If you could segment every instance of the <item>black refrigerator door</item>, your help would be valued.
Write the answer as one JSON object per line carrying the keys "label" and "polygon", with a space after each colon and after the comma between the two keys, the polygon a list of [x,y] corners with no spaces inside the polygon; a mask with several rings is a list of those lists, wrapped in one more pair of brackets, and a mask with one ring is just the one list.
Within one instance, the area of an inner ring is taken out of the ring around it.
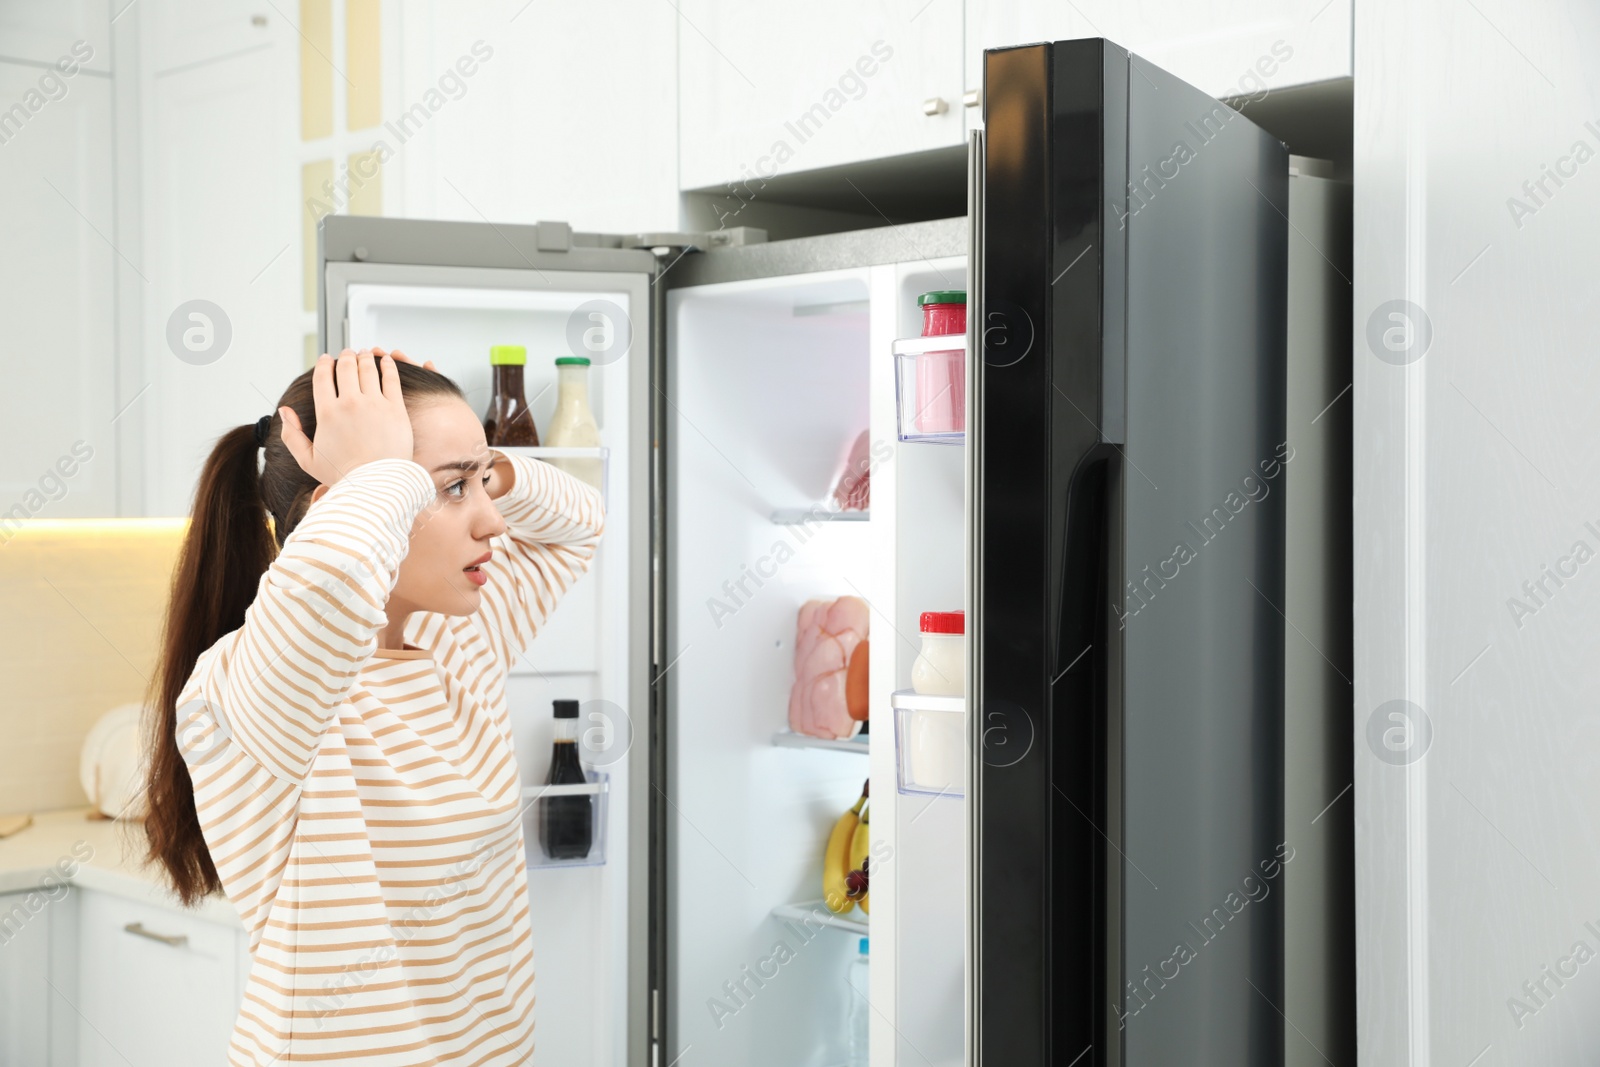
{"label": "black refrigerator door", "polygon": [[1283,512],[1275,480],[1283,469],[1288,162],[1285,148],[1226,106],[1103,39],[986,52],[978,303],[983,359],[976,363],[975,556],[972,1058],[985,1065],[1268,1065],[1281,1059],[1281,923],[1276,882],[1286,858],[1281,811]]}

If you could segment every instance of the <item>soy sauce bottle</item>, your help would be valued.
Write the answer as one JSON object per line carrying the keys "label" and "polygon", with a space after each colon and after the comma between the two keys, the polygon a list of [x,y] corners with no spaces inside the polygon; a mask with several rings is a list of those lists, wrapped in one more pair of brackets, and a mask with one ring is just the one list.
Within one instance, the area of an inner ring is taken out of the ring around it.
{"label": "soy sauce bottle", "polygon": [[524,393],[524,369],[526,362],[525,346],[497,345],[491,347],[490,354],[493,376],[491,399],[483,422],[487,445],[492,446],[539,446],[539,437]]}
{"label": "soy sauce bottle", "polygon": [[[551,860],[583,859],[589,854],[593,841],[594,797],[589,795],[547,797],[540,799],[539,836],[541,847]],[[588,778],[579,762],[576,740],[578,712],[578,700],[554,700],[555,738],[547,785],[584,784]]]}

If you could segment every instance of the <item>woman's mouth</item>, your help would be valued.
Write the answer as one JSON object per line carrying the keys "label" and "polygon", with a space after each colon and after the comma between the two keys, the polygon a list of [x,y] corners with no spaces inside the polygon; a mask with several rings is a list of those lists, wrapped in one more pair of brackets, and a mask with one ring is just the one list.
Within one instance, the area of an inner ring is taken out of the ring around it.
{"label": "woman's mouth", "polygon": [[488,573],[480,568],[492,558],[492,552],[487,552],[462,570],[470,582],[480,587],[484,586],[488,580]]}

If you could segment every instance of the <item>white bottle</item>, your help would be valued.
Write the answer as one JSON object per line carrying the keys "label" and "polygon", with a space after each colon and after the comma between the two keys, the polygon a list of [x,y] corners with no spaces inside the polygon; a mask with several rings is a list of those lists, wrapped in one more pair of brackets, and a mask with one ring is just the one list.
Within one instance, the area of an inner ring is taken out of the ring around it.
{"label": "white bottle", "polygon": [[847,979],[850,989],[849,1026],[849,1056],[847,1062],[850,1067],[869,1067],[869,1037],[871,1016],[869,974],[869,938],[863,937],[859,941],[858,955],[849,964]]}
{"label": "white bottle", "polygon": [[[555,413],[545,435],[544,444],[550,447],[579,448],[597,448],[601,443],[598,427],[589,405],[587,376],[591,360],[586,357],[565,356],[555,359],[558,378],[558,395]],[[602,491],[603,465],[600,459],[551,458],[550,463]]]}
{"label": "white bottle", "polygon": [[923,612],[920,617],[921,645],[919,654],[912,664],[911,679],[913,691],[923,695],[965,696],[965,658],[964,611],[949,612]]}

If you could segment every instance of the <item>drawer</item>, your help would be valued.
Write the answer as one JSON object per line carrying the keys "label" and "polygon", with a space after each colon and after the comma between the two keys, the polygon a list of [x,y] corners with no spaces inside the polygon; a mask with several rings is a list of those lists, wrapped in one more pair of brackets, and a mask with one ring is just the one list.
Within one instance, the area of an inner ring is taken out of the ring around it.
{"label": "drawer", "polygon": [[80,902],[78,957],[78,1055],[82,1067],[142,1065],[215,1065],[226,1061],[227,1049],[242,992],[239,981],[242,932],[192,915],[95,891],[85,891]]}

